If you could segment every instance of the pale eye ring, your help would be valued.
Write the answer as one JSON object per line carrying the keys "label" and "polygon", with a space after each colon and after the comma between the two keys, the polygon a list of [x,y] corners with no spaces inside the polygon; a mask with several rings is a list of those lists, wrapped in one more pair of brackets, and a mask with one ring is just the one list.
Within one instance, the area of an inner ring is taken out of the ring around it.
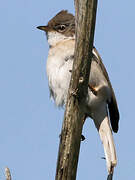
{"label": "pale eye ring", "polygon": [[65,30],[66,26],[64,25],[59,25],[58,30],[59,32],[63,32]]}

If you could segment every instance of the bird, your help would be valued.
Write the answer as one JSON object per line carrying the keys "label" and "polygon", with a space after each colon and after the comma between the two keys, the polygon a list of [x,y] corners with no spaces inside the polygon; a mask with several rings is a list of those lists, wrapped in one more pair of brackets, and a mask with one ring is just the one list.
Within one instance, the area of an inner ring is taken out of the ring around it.
{"label": "bird", "polygon": [[[111,84],[109,77],[100,55],[95,47],[93,47],[92,52],[91,70],[90,72],[88,86],[88,92],[84,101],[82,110],[85,115],[93,120],[96,127],[99,133],[99,135],[103,145],[108,173],[112,175],[115,165],[116,167],[117,161],[115,146],[113,136],[113,132],[117,133],[119,128],[119,112],[117,103],[114,91]],[[45,32],[49,46],[48,58],[47,59],[46,69],[48,80],[49,87],[50,91],[50,96],[54,99],[55,103],[58,107],[65,106],[67,99],[68,91],[72,70],[73,63],[74,59],[75,41],[75,19],[74,15],[70,13],[66,10],[63,10],[58,13],[49,21],[47,25],[39,26],[37,28]]]}

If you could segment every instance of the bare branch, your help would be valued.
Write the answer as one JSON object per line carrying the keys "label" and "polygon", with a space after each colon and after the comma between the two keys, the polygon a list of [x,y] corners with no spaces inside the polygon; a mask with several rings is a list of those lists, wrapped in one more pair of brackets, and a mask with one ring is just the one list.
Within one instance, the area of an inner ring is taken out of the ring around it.
{"label": "bare branch", "polygon": [[67,103],[61,135],[59,150],[57,166],[56,175],[56,180],[76,180],[76,174],[79,154],[80,146],[80,142],[82,130],[83,125],[84,115],[81,109],[81,104],[86,96],[88,88],[88,82],[90,70],[91,61],[93,44],[95,25],[96,18],[97,0],[75,0],[75,7],[76,13],[75,17],[76,23],[76,39],[75,52],[75,56],[70,84]]}

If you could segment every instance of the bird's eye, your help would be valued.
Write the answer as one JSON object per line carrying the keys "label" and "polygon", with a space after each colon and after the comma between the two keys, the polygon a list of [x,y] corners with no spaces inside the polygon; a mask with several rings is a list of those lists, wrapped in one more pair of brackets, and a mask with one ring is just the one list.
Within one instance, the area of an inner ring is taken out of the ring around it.
{"label": "bird's eye", "polygon": [[57,28],[57,29],[59,32],[63,32],[65,30],[66,26],[64,25],[59,25]]}

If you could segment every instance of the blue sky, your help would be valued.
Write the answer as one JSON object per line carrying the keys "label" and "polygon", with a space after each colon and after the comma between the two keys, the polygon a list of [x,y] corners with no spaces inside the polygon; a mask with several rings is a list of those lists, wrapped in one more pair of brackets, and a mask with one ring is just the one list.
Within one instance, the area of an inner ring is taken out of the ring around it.
{"label": "blue sky", "polygon": [[[4,180],[4,167],[7,166],[11,169],[13,180],[25,180],[30,179],[34,180],[41,179],[50,180],[54,179],[55,175],[56,166],[59,141],[59,136],[61,129],[64,111],[56,108],[52,101],[50,101],[49,96],[48,84],[46,74],[46,62],[48,51],[48,45],[44,33],[35,28],[36,26],[43,25],[58,12],[63,9],[67,9],[74,14],[74,0],[62,1],[28,0],[30,1],[22,0],[20,1],[14,0],[1,1],[0,12],[0,20],[1,24],[0,33],[0,47],[1,51],[0,56],[0,179]],[[95,45],[102,57],[104,63],[108,71],[113,87],[115,91],[120,111],[120,129],[118,133],[114,135],[118,159],[118,164],[115,170],[114,179],[124,180],[131,179],[135,179],[135,159],[134,155],[135,149],[134,141],[135,123],[134,117],[135,107],[134,101],[135,81],[135,66],[134,49],[135,25],[134,20],[135,16],[134,12],[135,0],[125,1],[119,0],[109,1],[103,0],[98,2],[98,7],[95,38]],[[88,119],[84,127],[83,133],[87,139],[81,143],[80,155],[78,167],[77,180],[88,179],[106,179],[107,174],[105,161],[100,158],[104,156],[102,145],[97,132],[91,119]]]}

